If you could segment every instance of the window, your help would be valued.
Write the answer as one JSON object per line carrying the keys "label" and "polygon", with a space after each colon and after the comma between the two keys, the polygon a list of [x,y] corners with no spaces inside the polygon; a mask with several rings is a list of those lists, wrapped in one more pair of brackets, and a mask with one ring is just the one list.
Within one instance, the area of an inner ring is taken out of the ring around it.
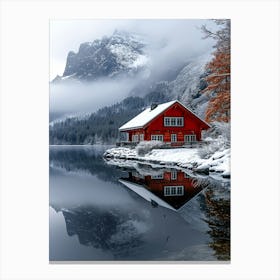
{"label": "window", "polygon": [[151,140],[162,141],[163,141],[163,135],[151,135]]}
{"label": "window", "polygon": [[177,135],[175,134],[171,134],[171,142],[177,142]]}
{"label": "window", "polygon": [[175,170],[176,171],[171,171],[171,180],[176,180],[177,178],[177,171]]}
{"label": "window", "polygon": [[179,195],[183,195],[183,188],[181,187],[179,188],[177,188],[177,194]]}
{"label": "window", "polygon": [[164,126],[170,126],[170,118],[166,117],[164,119]]}
{"label": "window", "polygon": [[163,179],[163,174],[159,174],[157,175],[153,175],[152,174],[151,179]]}
{"label": "window", "polygon": [[120,141],[127,142],[129,141],[129,133],[125,132],[121,132],[120,135]]}
{"label": "window", "polygon": [[164,126],[175,126],[179,127],[184,126],[184,118],[182,117],[164,117]]}
{"label": "window", "polygon": [[164,189],[164,196],[180,196],[184,195],[184,186],[165,186]]}
{"label": "window", "polygon": [[164,195],[166,196],[170,196],[170,188],[168,187],[164,187]]}
{"label": "window", "polygon": [[144,141],[144,134],[140,134],[140,141]]}
{"label": "window", "polygon": [[185,135],[184,138],[185,142],[195,142],[196,140],[196,135],[194,134],[190,134],[192,135]]}
{"label": "window", "polygon": [[139,142],[139,135],[132,135],[132,142]]}
{"label": "window", "polygon": [[171,187],[171,195],[176,195],[176,187]]}
{"label": "window", "polygon": [[177,118],[176,121],[177,126],[183,126],[183,118]]}

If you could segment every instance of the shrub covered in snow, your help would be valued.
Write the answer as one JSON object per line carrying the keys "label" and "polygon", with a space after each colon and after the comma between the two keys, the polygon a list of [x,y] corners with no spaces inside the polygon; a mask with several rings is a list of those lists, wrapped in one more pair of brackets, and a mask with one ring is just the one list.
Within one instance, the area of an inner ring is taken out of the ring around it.
{"label": "shrub covered in snow", "polygon": [[226,149],[230,147],[230,123],[220,122],[212,122],[211,127],[208,131],[204,132],[203,138],[209,141],[209,144],[201,148],[198,152],[199,156],[202,158],[207,159],[217,151]]}
{"label": "shrub covered in snow", "polygon": [[152,140],[154,141],[143,141],[139,143],[136,147],[136,151],[139,156],[143,156],[149,152],[154,149],[161,148],[163,146],[163,142],[159,141],[158,141]]}
{"label": "shrub covered in snow", "polygon": [[214,140],[212,139],[210,140],[208,144],[202,147],[198,150],[198,155],[203,159],[207,159],[211,157],[215,152],[220,150],[224,148],[224,139],[220,136],[218,136],[218,138]]}
{"label": "shrub covered in snow", "polygon": [[220,138],[220,140],[223,140],[224,145],[230,145],[230,123],[222,122],[214,122],[212,123],[211,124],[211,128],[203,133],[204,138],[211,137],[209,138],[215,139]]}

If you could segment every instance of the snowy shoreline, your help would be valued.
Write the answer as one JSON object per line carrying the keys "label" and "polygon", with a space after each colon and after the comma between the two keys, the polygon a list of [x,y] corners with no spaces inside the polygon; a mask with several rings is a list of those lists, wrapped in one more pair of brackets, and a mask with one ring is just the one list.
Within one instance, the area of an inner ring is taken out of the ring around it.
{"label": "snowy shoreline", "polygon": [[199,155],[199,148],[186,148],[164,149],[154,149],[142,156],[138,155],[136,149],[123,147],[117,147],[106,150],[103,156],[104,158],[109,159],[131,160],[170,166],[177,166],[181,168],[185,168],[197,173],[208,174],[212,173],[220,175],[224,178],[230,178],[230,149],[226,149],[222,151],[218,151],[214,153],[207,159],[202,159]]}

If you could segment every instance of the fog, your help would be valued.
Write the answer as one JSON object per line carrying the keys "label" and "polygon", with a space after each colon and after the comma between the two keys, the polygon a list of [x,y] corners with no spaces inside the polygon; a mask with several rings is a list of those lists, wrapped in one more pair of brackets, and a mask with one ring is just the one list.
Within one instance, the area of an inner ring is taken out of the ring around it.
{"label": "fog", "polygon": [[173,69],[207,52],[210,52],[214,43],[212,40],[202,40],[203,35],[200,29],[202,24],[206,24],[212,28],[215,28],[212,22],[205,20],[147,20],[140,24],[135,23],[130,27],[131,31],[142,34],[148,39],[148,53],[150,54],[151,72],[152,76],[159,78],[166,69]]}
{"label": "fog", "polygon": [[131,79],[124,78],[113,80],[105,79],[94,82],[88,83],[82,83],[73,81],[66,84],[58,84],[50,85],[50,108],[51,112],[61,113],[61,115],[68,114],[73,115],[81,113],[88,113],[93,112],[102,107],[114,104],[127,96],[130,91],[134,88],[136,81]]}
{"label": "fog", "polygon": [[65,114],[85,113],[92,112],[106,105],[111,105],[125,98],[135,86],[145,84],[162,79],[165,79],[167,71],[173,71],[184,65],[187,61],[194,60],[196,57],[211,51],[214,43],[212,40],[202,40],[203,35],[200,29],[201,25],[205,24],[211,28],[215,28],[214,24],[208,20],[53,20],[50,24],[50,79],[53,79],[57,74],[62,75],[65,67],[67,55],[69,51],[77,52],[81,43],[86,42],[91,42],[96,39],[100,39],[104,36],[110,36],[116,29],[140,34],[144,39],[147,44],[145,51],[148,55],[149,59],[148,66],[149,81],[147,81],[147,71],[144,76],[139,75],[133,78],[129,77],[123,77],[116,80],[105,79],[86,84],[70,82],[66,85],[50,85],[50,111]]}

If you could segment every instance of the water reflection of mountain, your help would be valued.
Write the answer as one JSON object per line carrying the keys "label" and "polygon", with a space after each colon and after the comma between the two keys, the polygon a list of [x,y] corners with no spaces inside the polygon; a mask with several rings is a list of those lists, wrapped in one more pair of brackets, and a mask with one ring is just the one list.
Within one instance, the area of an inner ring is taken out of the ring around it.
{"label": "water reflection of mountain", "polygon": [[204,183],[197,184],[197,181],[186,173],[175,169],[170,170],[161,170],[157,173],[153,175],[147,175],[145,176],[135,171],[129,172],[128,178],[123,178],[119,181],[127,187],[141,196],[145,199],[151,202],[153,206],[159,205],[173,210],[177,210],[179,209],[195,196],[203,190],[208,184]]}
{"label": "water reflection of mountain", "polygon": [[54,167],[58,167],[63,168],[67,171],[84,171],[89,172],[94,175],[105,181],[113,181],[121,175],[121,171],[115,168],[113,169],[109,166],[103,161],[102,156],[107,147],[105,146],[101,146],[97,149],[96,146],[92,147],[64,146],[60,147],[52,146],[54,147],[50,147],[49,159],[51,168]]}
{"label": "water reflection of mountain", "polygon": [[[229,182],[222,183],[208,178],[200,179],[191,177],[183,171],[163,168],[154,169],[145,165],[138,164],[129,168],[118,168],[106,164],[102,158],[103,150],[89,149],[78,147],[60,148],[50,150],[50,166],[61,167],[50,172],[50,204],[60,218],[65,238],[73,237],[81,247],[86,247],[90,253],[86,256],[80,251],[80,247],[75,248],[50,241],[53,260],[180,260],[230,260],[230,203]],[[131,184],[135,187],[124,186],[118,182],[119,178],[127,184]],[[56,258],[58,250],[65,253]],[[104,255],[97,254],[96,250],[102,251]],[[135,191],[138,187],[143,192]],[[79,171],[87,171],[87,175]]]}
{"label": "water reflection of mountain", "polygon": [[[50,253],[53,260],[161,260],[216,260],[213,256],[213,249],[208,246],[210,236],[204,231],[198,230],[191,226],[180,214],[165,207],[157,207],[120,184],[104,183],[89,176],[83,176],[78,172],[61,172],[52,176],[50,191],[50,205],[61,218],[60,223],[62,229],[66,229],[65,236],[76,238],[79,243],[92,251],[92,255],[85,256],[81,251],[81,247],[75,247],[68,243],[65,246],[63,242],[55,243],[51,241]],[[148,171],[156,176],[160,170],[153,170]],[[202,247],[197,248],[197,244]]]}
{"label": "water reflection of mountain", "polygon": [[[80,244],[93,248],[93,255],[92,259],[95,259],[94,253],[96,249],[109,254],[102,260],[216,260],[213,256],[212,249],[207,246],[208,241],[207,234],[194,230],[183,220],[181,216],[174,212],[164,208],[158,209],[154,209],[147,203],[136,203],[135,208],[120,209],[120,208],[103,209],[93,206],[83,206],[68,209],[59,207],[53,207],[57,212],[61,212],[65,221],[68,236],[77,236]],[[71,256],[66,255],[61,260],[74,259],[79,254],[76,250],[71,252]],[[53,255],[57,248],[50,250]],[[201,247],[196,252],[198,243]],[[79,256],[77,260],[83,258]]]}
{"label": "water reflection of mountain", "polygon": [[65,220],[67,233],[70,236],[76,235],[81,245],[89,246],[105,251],[109,251],[113,255],[115,259],[127,259],[126,255],[128,251],[133,251],[133,249],[141,246],[141,231],[137,230],[136,223],[141,224],[141,217],[134,216],[132,220],[129,214],[116,209],[111,209],[111,211],[106,211],[97,207],[91,206],[81,206],[76,208],[68,209],[63,208],[61,209],[53,207],[57,212],[61,211]]}

